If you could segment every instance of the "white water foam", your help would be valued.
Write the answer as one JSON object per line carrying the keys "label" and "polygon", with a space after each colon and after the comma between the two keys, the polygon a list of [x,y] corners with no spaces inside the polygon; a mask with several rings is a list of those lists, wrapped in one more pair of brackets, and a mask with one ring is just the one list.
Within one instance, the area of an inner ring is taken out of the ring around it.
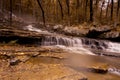
{"label": "white water foam", "polygon": [[30,31],[39,32],[37,33],[42,33],[51,34],[47,31],[44,31],[40,29],[36,28],[31,25],[29,25],[24,28]]}
{"label": "white water foam", "polygon": [[65,51],[70,53],[74,53],[83,54],[93,55],[95,54],[90,51],[91,50],[86,49],[83,47],[81,39],[77,38],[72,38],[60,37],[56,37],[46,36],[42,43],[42,46],[52,46],[63,49]]}
{"label": "white water foam", "polygon": [[120,53],[120,43],[118,43],[108,42],[108,49],[107,47],[106,51],[111,52]]}
{"label": "white water foam", "polygon": [[88,50],[82,47],[68,47],[60,45],[57,45],[55,46],[65,50],[66,51],[70,53],[74,53],[83,54],[91,55],[95,55],[95,54]]}
{"label": "white water foam", "polygon": [[108,71],[110,73],[115,74],[120,76],[120,70],[119,70],[115,68],[109,68]]}

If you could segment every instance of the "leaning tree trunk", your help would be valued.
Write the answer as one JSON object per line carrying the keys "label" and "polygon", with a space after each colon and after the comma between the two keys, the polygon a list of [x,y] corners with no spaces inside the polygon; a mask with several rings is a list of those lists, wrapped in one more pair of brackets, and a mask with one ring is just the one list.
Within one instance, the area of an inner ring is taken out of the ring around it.
{"label": "leaning tree trunk", "polygon": [[43,22],[45,27],[45,22],[46,24],[45,19],[45,13],[40,1],[38,0],[37,1],[37,2],[42,12]]}
{"label": "leaning tree trunk", "polygon": [[93,0],[90,0],[90,22],[93,22]]}

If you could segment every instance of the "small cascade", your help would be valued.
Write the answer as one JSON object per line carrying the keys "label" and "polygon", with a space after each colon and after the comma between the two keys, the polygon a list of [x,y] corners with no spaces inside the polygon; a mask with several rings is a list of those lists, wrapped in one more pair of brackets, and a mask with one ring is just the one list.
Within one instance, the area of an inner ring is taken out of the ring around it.
{"label": "small cascade", "polygon": [[108,42],[108,48],[105,50],[107,51],[120,53],[120,43],[118,43]]}
{"label": "small cascade", "polygon": [[57,36],[59,37],[46,36],[42,39],[41,45],[45,46],[58,45],[62,45],[70,47],[78,47],[82,46],[82,44],[81,39],[75,38],[71,38],[61,37]]}
{"label": "small cascade", "polygon": [[[79,53],[79,52],[82,53],[86,52],[84,53],[88,54],[93,54],[93,52],[95,52],[96,50],[106,52],[111,52],[120,53],[120,49],[118,48],[120,48],[120,44],[119,43],[115,43],[108,41],[100,40],[92,39],[84,38],[70,37],[60,36],[59,34],[55,35],[53,34],[55,33],[51,33],[48,31],[44,31],[40,29],[36,28],[31,25],[29,25],[24,28],[30,31],[33,31],[39,33],[49,34],[51,35],[42,37],[41,41],[37,43],[40,44],[42,46],[56,46],[67,50],[73,52],[73,51]],[[92,49],[94,51],[92,52],[91,51]]]}
{"label": "small cascade", "polygon": [[108,48],[108,43],[106,41],[93,39],[84,38],[80,39],[82,40],[82,44],[87,47],[91,49],[104,50],[107,48]]}
{"label": "small cascade", "polygon": [[91,51],[86,49],[83,47],[81,39],[77,38],[73,38],[59,37],[45,36],[42,40],[41,45],[44,46],[52,46],[57,47],[63,49],[68,52],[73,53],[85,54],[94,55]]}

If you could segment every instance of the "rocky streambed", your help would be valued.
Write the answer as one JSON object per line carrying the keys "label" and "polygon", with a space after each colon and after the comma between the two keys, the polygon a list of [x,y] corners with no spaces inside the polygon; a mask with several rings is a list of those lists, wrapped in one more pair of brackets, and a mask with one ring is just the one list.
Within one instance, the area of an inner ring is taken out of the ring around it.
{"label": "rocky streambed", "polygon": [[5,28],[1,28],[0,31],[0,43],[1,41],[0,48],[0,68],[1,66],[0,73],[0,79],[3,80],[97,80],[119,80],[120,78],[120,64],[119,59],[120,61],[119,52],[119,43],[113,43],[108,41],[93,39],[74,37],[70,37],[75,35],[66,35],[54,33],[46,31],[36,28],[31,25],[27,25],[29,26],[25,26],[22,30],[13,28]]}
{"label": "rocky streambed", "polygon": [[46,47],[24,46],[17,45],[17,46],[6,45],[2,45],[1,47],[0,45],[0,62],[1,66],[0,71],[0,79],[3,80],[97,80],[119,80],[120,78],[119,71],[118,72],[118,74],[114,73],[114,70],[109,71],[109,69],[113,69],[116,68],[116,71],[120,69],[120,61],[119,63],[120,58],[109,57],[101,56],[85,55],[70,53],[61,49],[57,47]]}

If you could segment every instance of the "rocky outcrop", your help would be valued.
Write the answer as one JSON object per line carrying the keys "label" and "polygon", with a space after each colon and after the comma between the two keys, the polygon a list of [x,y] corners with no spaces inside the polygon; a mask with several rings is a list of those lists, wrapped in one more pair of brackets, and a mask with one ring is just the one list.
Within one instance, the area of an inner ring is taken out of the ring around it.
{"label": "rocky outcrop", "polygon": [[45,36],[50,35],[48,34],[37,33],[35,32],[22,30],[10,29],[0,29],[0,42],[8,43],[12,41],[13,42],[14,40],[15,43],[24,44],[34,44],[38,41],[41,41],[41,38]]}
{"label": "rocky outcrop", "polygon": [[100,27],[94,27],[90,28],[88,33],[86,35],[87,37],[92,38],[97,38],[102,34],[107,33],[105,32],[110,32],[112,29],[108,26],[104,26]]}
{"label": "rocky outcrop", "polygon": [[107,32],[105,33],[100,35],[99,37],[103,39],[107,39],[113,41],[120,42],[120,32],[118,31],[109,31],[111,32]]}

